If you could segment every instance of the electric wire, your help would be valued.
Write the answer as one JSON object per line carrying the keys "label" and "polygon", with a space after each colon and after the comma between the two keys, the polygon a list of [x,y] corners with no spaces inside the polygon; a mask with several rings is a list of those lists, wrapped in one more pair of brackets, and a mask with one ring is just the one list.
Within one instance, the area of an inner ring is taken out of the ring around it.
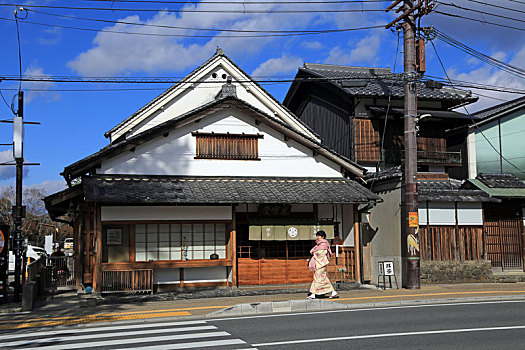
{"label": "electric wire", "polygon": [[476,0],[465,0],[467,1],[483,5],[498,8],[508,10],[514,12],[525,13],[525,11],[520,10],[499,5],[487,2],[484,2]]}
{"label": "electric wire", "polygon": [[447,13],[436,10],[433,10],[432,13],[435,13],[441,15],[450,17],[463,19],[476,22],[485,24],[489,24],[495,26],[522,31],[525,31],[525,28],[521,28],[502,24],[493,22],[486,21],[460,15],[456,14]]}
{"label": "electric wire", "polygon": [[476,9],[473,9],[460,6],[453,3],[446,3],[438,1],[436,2],[441,5],[456,8],[461,10],[479,13],[484,15],[488,15],[505,19],[525,23],[525,20],[507,16],[502,15],[494,13],[487,12]]}
{"label": "electric wire", "polygon": [[488,64],[494,67],[520,78],[525,78],[525,69],[514,65],[509,64],[482,53],[462,43],[441,31],[435,28],[431,27],[427,36],[427,38],[433,35],[437,38],[446,43]]}
{"label": "electric wire", "polygon": [[339,4],[362,3],[377,3],[390,2],[393,0],[340,0],[336,1],[332,0],[324,1],[248,1],[244,2],[238,1],[209,1],[205,0],[201,1],[184,1],[140,0],[86,0],[84,1],[99,2],[109,2],[116,3],[114,2],[125,3],[144,3],[167,4],[246,4],[248,5],[255,4],[259,5],[264,4],[298,4],[302,5],[313,4]]}
{"label": "electric wire", "polygon": [[[186,8],[174,9],[168,9],[164,8],[160,9],[130,8],[107,8],[64,6],[42,5],[38,5],[28,4],[23,7],[28,9],[35,8],[57,9],[78,10],[103,11],[118,12],[156,12],[179,13],[221,13],[244,14],[287,14],[318,13],[352,13],[379,12],[383,13],[385,9],[367,9],[363,8],[359,9],[338,9],[292,10],[248,10],[244,9],[240,10],[222,10],[200,9],[190,9]],[[17,6],[16,4],[2,3],[0,6]],[[250,3],[236,3],[233,5],[245,5]]]}
{"label": "electric wire", "polygon": [[246,30],[236,29],[214,28],[205,28],[187,27],[163,25],[157,25],[117,20],[108,20],[102,19],[81,17],[69,15],[63,15],[45,12],[43,11],[28,9],[28,11],[39,14],[63,18],[72,19],[117,24],[121,24],[144,27],[149,27],[167,29],[192,30],[197,31],[233,32],[238,33],[320,33],[343,32],[348,29],[336,29],[314,30]]}
{"label": "electric wire", "polygon": [[[385,119],[383,127],[383,132],[381,138],[380,150],[377,161],[376,166],[376,171],[370,186],[370,190],[373,191],[373,187],[376,180],[379,172],[379,168],[382,158],[384,151],[384,144],[387,126],[388,116],[390,110],[391,104],[392,90],[394,83],[393,81],[389,89],[389,93],[387,107],[385,115]],[[397,61],[398,56],[399,52],[400,42],[400,33],[398,30],[397,35],[397,42],[396,51],[393,69],[394,73],[396,71]]]}
{"label": "electric wire", "polygon": [[[498,150],[490,141],[479,127],[466,107],[466,106],[462,105],[465,110],[467,115],[469,116],[472,123],[477,130],[483,137],[495,152],[504,160],[513,167],[525,175],[525,171],[524,171],[511,162],[498,151]],[[432,40],[430,40],[435,52],[439,62],[445,74],[449,80],[451,80],[450,79],[442,61],[436,48]],[[454,88],[453,84],[451,83],[452,87]]]}
{"label": "electric wire", "polygon": [[[326,31],[322,30],[315,32],[302,32],[294,33],[272,34],[248,35],[196,35],[174,34],[147,33],[119,31],[113,30],[86,28],[70,26],[59,25],[28,21],[24,21],[23,24],[28,24],[44,26],[77,30],[94,32],[98,32],[131,35],[162,37],[170,37],[193,38],[256,38],[277,37],[300,36],[317,35],[334,33],[339,32],[347,32],[361,30],[379,29],[384,27],[384,25],[371,26],[358,28],[349,28],[337,30]],[[15,21],[8,18],[0,17],[0,20]]]}

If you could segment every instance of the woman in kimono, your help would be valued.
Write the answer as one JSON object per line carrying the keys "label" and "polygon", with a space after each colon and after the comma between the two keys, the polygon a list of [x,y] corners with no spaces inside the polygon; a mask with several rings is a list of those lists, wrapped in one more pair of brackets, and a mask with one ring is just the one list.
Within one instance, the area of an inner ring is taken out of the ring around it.
{"label": "woman in kimono", "polygon": [[338,298],[338,296],[327,276],[327,266],[329,263],[329,259],[332,255],[329,242],[326,239],[326,234],[323,230],[316,233],[316,246],[309,251],[312,255],[309,262],[309,267],[310,271],[314,271],[314,279],[310,288],[310,294],[306,299],[314,299],[317,295],[321,295],[331,293],[330,298]]}

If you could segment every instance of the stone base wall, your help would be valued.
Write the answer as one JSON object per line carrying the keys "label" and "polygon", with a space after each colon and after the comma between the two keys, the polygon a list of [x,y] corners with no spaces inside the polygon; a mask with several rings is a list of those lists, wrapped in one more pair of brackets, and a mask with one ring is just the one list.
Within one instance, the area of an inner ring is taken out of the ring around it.
{"label": "stone base wall", "polygon": [[421,261],[420,267],[421,275],[421,284],[442,284],[465,283],[494,282],[494,278],[492,273],[490,260],[475,260],[473,261]]}

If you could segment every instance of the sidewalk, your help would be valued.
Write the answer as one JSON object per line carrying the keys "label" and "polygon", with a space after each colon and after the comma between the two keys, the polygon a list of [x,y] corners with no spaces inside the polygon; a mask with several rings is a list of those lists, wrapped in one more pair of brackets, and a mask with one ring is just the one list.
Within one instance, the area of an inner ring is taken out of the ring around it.
{"label": "sidewalk", "polygon": [[[141,297],[131,298],[110,298],[111,303],[102,304],[93,297],[70,292],[56,296],[48,300],[40,301],[35,310],[30,313],[13,312],[0,314],[0,329],[19,329],[31,327],[39,327],[130,320],[144,320],[171,317],[186,319],[209,317],[211,313],[217,317],[241,315],[243,310],[250,314],[258,313],[340,309],[338,308],[376,307],[396,305],[444,302],[455,302],[475,300],[525,299],[525,283],[502,283],[484,284],[422,285],[420,290],[395,289],[379,290],[373,287],[339,291],[339,299],[323,299],[314,303],[305,300],[307,288],[281,289],[272,289],[270,294],[265,294],[265,290],[259,290],[258,295],[223,297],[210,297],[194,299],[161,300],[167,295],[157,295],[157,301],[149,301]],[[239,304],[252,306],[244,309]]]}

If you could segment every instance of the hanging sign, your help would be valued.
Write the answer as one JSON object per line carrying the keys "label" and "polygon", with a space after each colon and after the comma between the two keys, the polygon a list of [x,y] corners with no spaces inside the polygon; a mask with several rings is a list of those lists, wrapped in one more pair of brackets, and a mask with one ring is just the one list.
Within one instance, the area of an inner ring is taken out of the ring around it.
{"label": "hanging sign", "polygon": [[418,213],[419,212],[409,212],[409,227],[417,227],[419,226]]}

